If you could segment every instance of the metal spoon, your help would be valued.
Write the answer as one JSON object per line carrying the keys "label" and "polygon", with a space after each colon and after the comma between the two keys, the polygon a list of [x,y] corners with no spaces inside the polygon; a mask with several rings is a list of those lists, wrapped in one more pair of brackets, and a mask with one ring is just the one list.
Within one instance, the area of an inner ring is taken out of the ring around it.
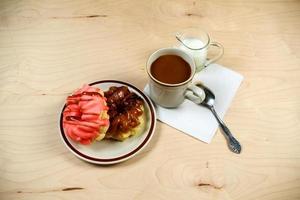
{"label": "metal spoon", "polygon": [[241,152],[241,146],[239,142],[235,139],[228,128],[225,124],[220,118],[217,114],[214,108],[215,96],[212,91],[200,83],[196,83],[197,86],[203,89],[205,94],[205,98],[201,103],[201,105],[205,106],[206,108],[210,109],[213,114],[218,122],[221,128],[224,135],[227,140],[228,146],[231,151],[238,154]]}

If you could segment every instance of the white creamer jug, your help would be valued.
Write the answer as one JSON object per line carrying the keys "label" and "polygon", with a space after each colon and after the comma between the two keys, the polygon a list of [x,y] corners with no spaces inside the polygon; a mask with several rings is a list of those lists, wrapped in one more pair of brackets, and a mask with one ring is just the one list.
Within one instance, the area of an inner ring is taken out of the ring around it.
{"label": "white creamer jug", "polygon": [[[194,60],[196,67],[196,72],[200,71],[205,67],[221,58],[224,52],[223,46],[220,43],[216,42],[211,42],[211,40],[209,36],[205,31],[194,29],[186,29],[181,32],[176,34],[176,38],[179,42],[178,48],[184,51],[190,55]],[[212,58],[208,59],[207,56],[209,48],[212,47],[212,46],[218,48],[219,51],[217,55]]]}

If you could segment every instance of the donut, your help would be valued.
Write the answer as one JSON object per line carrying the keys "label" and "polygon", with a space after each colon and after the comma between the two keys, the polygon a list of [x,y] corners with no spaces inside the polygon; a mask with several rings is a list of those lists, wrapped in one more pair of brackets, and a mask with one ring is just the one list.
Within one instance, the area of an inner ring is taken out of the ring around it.
{"label": "donut", "polygon": [[78,142],[85,145],[91,144],[95,140],[102,140],[105,136],[105,134],[108,129],[109,125],[109,117],[108,113],[107,113],[109,109],[106,102],[106,99],[102,90],[88,85],[84,85],[83,87],[75,91],[72,95],[68,96],[66,102],[66,106],[63,112],[63,127],[64,131],[68,137],[74,141]]}
{"label": "donut", "polygon": [[107,105],[109,108],[108,112],[110,125],[104,138],[117,140],[122,141],[126,139],[131,136],[135,135],[141,132],[144,128],[145,124],[144,103],[143,99],[133,92],[131,92],[126,86],[122,86],[118,87],[114,86],[110,87],[108,91],[104,92],[104,96],[106,97],[107,101]]}

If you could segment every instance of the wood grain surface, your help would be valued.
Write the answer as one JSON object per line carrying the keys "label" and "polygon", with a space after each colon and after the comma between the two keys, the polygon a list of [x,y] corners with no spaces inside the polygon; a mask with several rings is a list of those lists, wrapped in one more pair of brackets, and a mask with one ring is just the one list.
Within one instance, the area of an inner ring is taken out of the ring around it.
{"label": "wood grain surface", "polygon": [[[217,0],[166,0],[142,1],[138,0],[86,1],[27,1],[1,0],[0,5],[0,200],[23,199],[104,199],[115,200],[174,199],[191,200],[195,199],[248,200],[289,200],[300,199],[300,0],[259,0],[249,1],[229,0],[225,1]],[[116,79],[129,82],[142,89],[147,82],[145,63],[149,55],[155,50],[162,47],[171,46],[175,43],[174,33],[187,27],[204,29],[211,34],[212,38],[224,45],[225,53],[219,63],[242,74],[245,78],[224,119],[243,145],[242,155],[235,155],[228,150],[223,136],[219,131],[210,145],[198,141],[166,125],[159,122],[153,139],[144,151],[136,157],[124,163],[106,167],[89,164],[78,159],[68,151],[59,138],[58,116],[67,95],[82,84],[104,79]]]}

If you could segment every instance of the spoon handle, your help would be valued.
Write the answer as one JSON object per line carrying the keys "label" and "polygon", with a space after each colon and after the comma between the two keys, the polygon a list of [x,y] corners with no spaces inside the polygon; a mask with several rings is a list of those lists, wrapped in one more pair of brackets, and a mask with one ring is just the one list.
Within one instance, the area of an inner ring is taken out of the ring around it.
{"label": "spoon handle", "polygon": [[213,106],[209,106],[209,108],[215,117],[219,124],[221,128],[223,133],[227,140],[229,148],[232,152],[239,154],[241,151],[241,147],[240,143],[236,140],[229,129],[225,124],[220,118],[216,112]]}

